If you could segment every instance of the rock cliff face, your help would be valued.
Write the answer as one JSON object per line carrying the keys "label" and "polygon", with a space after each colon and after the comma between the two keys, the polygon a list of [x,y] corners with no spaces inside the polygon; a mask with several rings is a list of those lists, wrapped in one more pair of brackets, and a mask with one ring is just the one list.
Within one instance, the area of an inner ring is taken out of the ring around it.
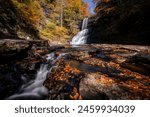
{"label": "rock cliff face", "polygon": [[34,26],[28,22],[27,22],[25,18],[20,14],[19,13],[15,8],[11,0],[0,0],[0,39],[9,38],[20,38],[21,35],[23,38],[27,38],[29,35],[29,37],[38,38],[38,32]]}
{"label": "rock cliff face", "polygon": [[150,20],[149,16],[150,12],[150,1],[148,0],[102,0],[98,2],[96,7],[95,10],[96,14],[90,18],[90,20],[89,27],[91,31],[91,35],[89,38],[88,43],[113,43],[132,44],[150,44],[149,38],[150,36]]}
{"label": "rock cliff face", "polygon": [[[41,63],[42,63],[47,60],[43,57],[52,50],[55,50],[52,48],[50,48],[49,43],[48,45],[47,41],[38,40],[30,41],[23,40],[7,39],[3,39],[1,40],[0,41],[0,99],[4,99],[9,96],[15,93],[16,91],[17,93],[19,88],[20,89],[22,84],[26,82],[28,82],[28,77],[30,81],[31,80],[34,79],[38,69],[40,68]],[[26,77],[26,80],[23,78]]]}

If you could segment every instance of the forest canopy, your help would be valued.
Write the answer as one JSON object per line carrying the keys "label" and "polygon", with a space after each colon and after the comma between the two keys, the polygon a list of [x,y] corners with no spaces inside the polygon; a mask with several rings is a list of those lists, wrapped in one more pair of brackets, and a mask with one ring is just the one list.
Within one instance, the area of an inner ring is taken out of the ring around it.
{"label": "forest canopy", "polygon": [[53,40],[64,40],[69,39],[79,31],[82,19],[89,16],[88,3],[84,2],[81,0],[10,0],[14,3],[13,4],[17,10],[21,15],[21,17],[27,19],[25,20],[32,24],[33,24],[36,29],[39,30],[39,34],[41,38]]}

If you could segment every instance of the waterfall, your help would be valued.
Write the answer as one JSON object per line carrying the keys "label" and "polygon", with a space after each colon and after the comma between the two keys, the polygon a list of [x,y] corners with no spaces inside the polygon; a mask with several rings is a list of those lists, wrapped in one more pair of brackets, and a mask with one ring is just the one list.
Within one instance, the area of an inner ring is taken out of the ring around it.
{"label": "waterfall", "polygon": [[22,86],[18,92],[18,93],[11,96],[6,99],[12,99],[10,100],[17,99],[42,99],[44,95],[45,96],[46,96],[48,92],[46,88],[43,86],[43,82],[44,82],[47,76],[48,72],[48,65],[46,64],[42,64],[36,75],[36,78],[35,79],[28,82],[22,85]]}
{"label": "waterfall", "polygon": [[82,30],[87,29],[88,22],[88,18],[84,18],[82,25]]}
{"label": "waterfall", "polygon": [[78,34],[73,37],[70,43],[72,45],[79,45],[86,44],[87,43],[88,31],[87,27],[88,25],[88,18],[84,18],[82,25],[82,29]]}
{"label": "waterfall", "polygon": [[[38,99],[38,100],[41,99],[45,99],[48,94],[48,92],[47,88],[43,86],[43,84],[47,77],[48,73],[51,73],[52,69],[56,68],[58,66],[55,66],[55,62],[58,61],[58,60],[66,55],[66,53],[63,53],[56,57],[54,53],[53,53],[46,55],[47,62],[42,64],[41,64],[40,68],[37,72],[35,79],[31,80],[28,82],[26,82],[26,79],[23,75],[22,78],[25,82],[21,87],[17,93],[5,99],[11,100],[18,99],[16,100],[20,99],[18,100],[24,99],[22,100],[27,99],[35,99],[33,100]],[[50,65],[51,65],[51,67],[47,66]]]}

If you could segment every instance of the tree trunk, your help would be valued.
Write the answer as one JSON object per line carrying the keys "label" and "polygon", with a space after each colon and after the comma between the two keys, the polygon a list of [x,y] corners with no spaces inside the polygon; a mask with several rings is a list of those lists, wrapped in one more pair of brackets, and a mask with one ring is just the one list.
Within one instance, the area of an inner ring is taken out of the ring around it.
{"label": "tree trunk", "polygon": [[64,2],[65,1],[61,0],[61,17],[60,15],[61,19],[60,24],[62,28],[63,26],[63,6]]}

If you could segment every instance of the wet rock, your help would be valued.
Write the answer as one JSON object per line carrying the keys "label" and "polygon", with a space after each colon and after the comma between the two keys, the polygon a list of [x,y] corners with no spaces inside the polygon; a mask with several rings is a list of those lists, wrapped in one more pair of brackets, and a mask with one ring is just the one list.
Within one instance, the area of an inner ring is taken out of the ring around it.
{"label": "wet rock", "polygon": [[60,50],[65,48],[65,46],[59,45],[57,46],[51,46],[50,52],[52,52]]}
{"label": "wet rock", "polygon": [[10,62],[10,61],[15,59],[22,58],[26,57],[27,55],[28,50],[30,50],[32,46],[33,45],[29,42],[24,40],[17,40],[3,39],[5,40],[0,40],[0,62],[2,63],[6,62]]}
{"label": "wet rock", "polygon": [[19,72],[15,71],[15,68],[8,68],[6,69],[2,68],[4,69],[0,69],[0,99],[3,99],[10,95],[11,95],[18,90],[23,83],[22,79],[21,78],[21,74]]}
{"label": "wet rock", "polygon": [[[49,96],[48,94],[49,99],[78,99],[91,100],[95,99],[102,100],[109,99],[113,100],[124,99],[150,99],[150,79],[149,74],[144,74],[140,71],[135,69],[122,66],[125,64],[136,65],[134,66],[140,65],[139,68],[148,73],[149,63],[149,54],[147,53],[149,48],[142,46],[117,45],[102,44],[100,45],[95,44],[91,45],[86,45],[82,47],[81,46],[75,47],[69,47],[59,50],[55,53],[58,56],[64,52],[66,56],[61,59],[60,61],[56,62],[57,68],[49,74],[48,78],[45,82],[45,86],[49,89]],[[80,71],[80,73],[72,74],[72,73],[76,69]],[[71,71],[65,71],[67,65]],[[81,76],[79,74],[83,74]],[[69,81],[68,83],[68,79],[70,79]]]}
{"label": "wet rock", "polygon": [[60,100],[73,99],[79,99],[81,98],[79,94],[79,82],[82,77],[82,75],[78,69],[76,68],[71,67],[69,63],[68,65],[68,62],[63,61],[63,59],[59,61],[56,63],[60,66],[58,67],[52,71],[53,72],[49,74],[47,79],[44,84],[48,89],[49,91],[48,99],[54,100],[58,100],[62,99]]}
{"label": "wet rock", "polygon": [[[11,95],[17,92],[22,85],[22,84],[34,79],[38,69],[39,69],[41,64],[47,61],[46,60],[44,57],[45,55],[49,53],[50,49],[49,46],[46,41],[35,41],[17,40],[12,40],[6,39],[4,40],[0,40],[0,57],[1,55],[0,62],[1,62],[0,67],[0,99],[5,99]],[[34,99],[35,96],[34,95],[30,97],[28,98],[30,99]]]}
{"label": "wet rock", "polygon": [[90,76],[89,74],[84,78],[82,79],[79,85],[79,92],[82,98],[82,99],[87,100],[103,100],[107,99],[105,100],[109,99],[107,95],[103,92],[98,89],[99,87],[97,82],[96,81],[96,77],[93,77],[95,76],[91,74]]}
{"label": "wet rock", "polygon": [[[129,78],[129,79],[125,81],[125,80],[121,78],[117,78],[119,79],[118,81],[116,78],[110,77],[107,75],[100,73],[90,73],[86,75],[86,77],[81,80],[79,87],[79,92],[82,98],[82,99],[99,100],[107,100],[109,99],[114,100],[123,99],[121,100],[132,99],[149,99],[150,95],[149,90],[150,90],[146,84],[145,85],[141,82],[136,79],[132,78]],[[145,80],[140,80],[143,81]]]}
{"label": "wet rock", "polygon": [[[75,47],[68,46],[54,46],[50,45],[45,42],[35,41],[34,42],[30,41],[33,45],[31,49],[27,53],[28,56],[22,59],[16,60],[12,62],[4,64],[0,64],[0,88],[2,97],[0,98],[2,99],[16,92],[23,82],[23,83],[35,78],[35,75],[41,64],[47,62],[46,55],[52,53],[51,59],[49,62],[48,66],[51,70],[48,75],[43,85],[47,88],[48,92],[48,99],[54,100],[75,99],[83,99],[87,100],[96,99],[100,100],[109,99],[117,100],[120,99],[150,99],[150,77],[148,73],[149,69],[149,48],[141,46],[115,45],[104,44],[100,45],[95,44]],[[130,67],[125,67],[126,64],[138,67],[138,70],[140,67],[140,71]],[[28,99],[37,99],[34,94]],[[141,68],[147,72],[143,73],[141,72]],[[6,81],[9,85],[5,85]]]}
{"label": "wet rock", "polygon": [[148,55],[140,55],[138,54],[128,59],[120,65],[123,67],[131,70],[142,74],[147,75],[149,76],[150,74],[150,65],[149,67],[150,63],[150,56]]}

